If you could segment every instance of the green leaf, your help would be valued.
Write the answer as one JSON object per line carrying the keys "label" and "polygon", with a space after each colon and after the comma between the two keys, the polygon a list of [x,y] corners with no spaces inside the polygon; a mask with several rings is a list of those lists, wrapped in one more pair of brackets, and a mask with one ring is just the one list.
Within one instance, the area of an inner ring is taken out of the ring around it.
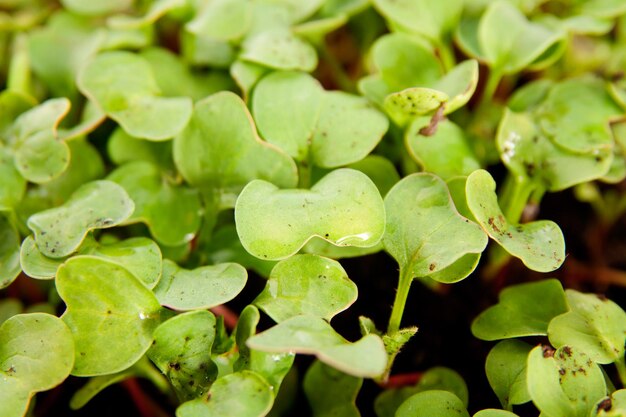
{"label": "green leaf", "polygon": [[442,390],[450,392],[460,399],[464,407],[467,407],[468,401],[468,389],[462,377],[456,372],[450,369],[443,367],[435,367],[426,371],[421,377],[416,385],[397,388],[388,389],[381,393],[376,399],[374,403],[374,408],[378,417],[394,417],[397,410],[401,404],[416,393],[432,390]]}
{"label": "green leaf", "polygon": [[404,402],[398,409],[395,417],[431,417],[435,416],[442,417],[469,417],[469,413],[466,410],[461,400],[456,396],[448,391],[436,390],[430,390],[415,394]]}
{"label": "green leaf", "polygon": [[613,18],[617,17],[626,13],[626,5],[622,2],[618,0],[592,0],[581,4],[581,13],[588,13],[597,16],[605,18]]}
{"label": "green leaf", "polygon": [[31,314],[19,314],[8,319],[0,327],[0,401],[3,405],[3,416],[12,417],[25,416],[31,397],[37,392],[48,390],[62,383],[69,375],[73,365],[74,345],[71,334],[67,326],[57,317],[43,313],[33,313]]}
{"label": "green leaf", "polygon": [[431,121],[429,117],[422,117],[415,120],[405,132],[405,144],[411,156],[422,167],[424,171],[433,173],[445,180],[455,176],[465,176],[480,168],[480,165],[469,146],[467,138],[463,130],[451,121],[446,120],[438,122],[435,133],[430,135],[424,135],[424,128],[428,127]]}
{"label": "green leaf", "polygon": [[13,316],[19,314],[24,310],[24,306],[20,300],[16,298],[5,298],[0,301],[0,325]]}
{"label": "green leaf", "polygon": [[208,311],[201,310],[181,314],[166,321],[154,330],[154,341],[147,353],[148,356],[167,377],[173,386],[180,400],[186,401],[201,397],[208,392],[211,386],[217,377],[217,368],[211,359],[211,347],[215,338],[215,331],[216,321],[214,315]]}
{"label": "green leaf", "polygon": [[299,0],[261,0],[261,4],[265,3],[269,5],[277,5],[288,12],[289,20],[291,22],[298,22],[306,19],[312,16],[327,1],[323,0],[310,0],[306,2],[302,2]]}
{"label": "green leaf", "polygon": [[127,270],[106,260],[93,257],[82,256],[68,260],[59,268],[56,279],[56,287],[67,308],[62,318],[72,332],[76,346],[76,358],[72,374],[78,376],[89,376],[107,374],[118,372],[132,365],[147,351],[152,342],[152,333],[160,323],[161,307],[154,295]]}
{"label": "green leaf", "polygon": [[487,409],[479,411],[472,417],[519,417],[515,414],[509,411],[494,409]]}
{"label": "green leaf", "polygon": [[490,385],[494,391],[503,407],[510,410],[513,405],[523,404],[531,400],[530,396],[527,389],[526,379],[528,354],[534,347],[518,340],[505,340],[500,342],[492,348],[487,357],[485,365],[486,374]]}
{"label": "green leaf", "polygon": [[0,145],[0,177],[3,181],[3,185],[0,189],[0,211],[5,211],[13,209],[21,200],[26,190],[26,182],[16,168],[13,155],[9,151],[8,149]]}
{"label": "green leaf", "polygon": [[477,35],[482,53],[489,64],[494,70],[507,74],[516,73],[530,65],[544,53],[563,39],[565,32],[552,30],[542,25],[528,21],[520,11],[508,2],[504,1],[493,1],[489,6],[481,18],[477,31]]}
{"label": "green leaf", "polygon": [[72,254],[78,248],[90,230],[113,227],[121,223],[131,215],[134,209],[134,204],[122,187],[110,181],[101,180],[88,183],[83,185],[74,192],[66,203],[58,207],[40,212],[28,218],[28,227],[34,232],[36,245],[45,256],[59,258]]}
{"label": "green leaf", "polygon": [[235,46],[228,42],[193,34],[187,31],[180,32],[182,54],[185,61],[193,65],[200,66],[208,66],[216,68],[223,68],[227,69],[236,60],[236,51]]}
{"label": "green leaf", "polygon": [[282,70],[296,70],[310,72],[314,70],[317,66],[317,55],[315,49],[309,44],[285,29],[273,29],[264,31],[246,39],[242,46],[242,51],[239,58],[245,61],[265,66],[273,69]]}
{"label": "green leaf", "polygon": [[[410,271],[411,277],[426,277],[441,271],[450,266],[468,254],[480,254],[486,247],[487,237],[478,225],[459,215],[455,208],[445,183],[436,176],[424,173],[407,176],[398,183],[390,190],[385,199],[385,207],[387,215],[387,225],[383,242],[385,249],[398,263],[403,270]],[[447,282],[456,282],[465,276],[451,276]],[[455,236],[454,240],[450,241],[449,236]]]}
{"label": "green leaf", "polygon": [[590,414],[590,417],[623,417],[626,413],[626,389],[621,389],[610,394],[609,396],[602,399],[597,403]]}
{"label": "green leaf", "polygon": [[382,15],[403,30],[424,36],[436,42],[441,42],[445,36],[456,26],[460,18],[463,7],[463,0],[445,0],[441,1],[417,0],[374,0],[373,3]]}
{"label": "green leaf", "polygon": [[558,83],[551,88],[545,99],[535,112],[540,127],[551,139],[556,145],[575,153],[596,153],[603,150],[612,149],[613,145],[613,138],[609,125],[610,119],[617,119],[623,116],[623,112],[606,91],[603,80],[592,79],[576,79],[568,80]]}
{"label": "green leaf", "polygon": [[130,135],[151,140],[167,140],[179,133],[187,124],[192,112],[192,101],[187,97],[168,98],[160,96],[160,90],[148,61],[130,52],[114,51],[101,53],[87,64],[80,73],[77,81],[80,91],[99,106],[106,114],[121,125]]}
{"label": "green leaf", "polygon": [[304,379],[303,386],[306,395],[313,412],[313,417],[331,417],[335,416],[350,417],[360,417],[361,415],[355,403],[358,394],[363,382],[362,378],[358,378],[343,373],[316,360],[308,369]]}
{"label": "green leaf", "polygon": [[592,294],[585,294],[567,289],[566,295],[570,311],[556,317],[550,322],[548,329],[548,335],[551,343],[556,347],[567,345],[584,352],[595,362],[602,364],[608,364],[624,358],[626,334],[626,314],[622,308],[615,303],[603,297]]}
{"label": "green leaf", "polygon": [[72,410],[77,410],[83,407],[99,393],[108,387],[119,383],[125,380],[136,377],[136,371],[132,368],[114,374],[104,375],[89,378],[86,384],[76,391],[70,400],[69,405]]}
{"label": "green leaf", "polygon": [[604,377],[601,368],[595,363],[583,352],[568,346],[563,346],[555,351],[549,347],[540,345],[534,348],[529,354],[528,359],[527,383],[528,391],[534,403],[543,415],[554,417],[588,417],[596,402],[607,394]]}
{"label": "green leaf", "polygon": [[382,199],[375,186],[365,174],[351,169],[339,169],[331,172],[313,186],[310,190],[280,190],[274,185],[258,179],[249,183],[238,198],[235,210],[237,229],[241,242],[248,252],[260,258],[277,260],[287,258],[295,253],[314,236],[320,237],[338,246],[370,247],[376,244],[381,238],[384,231],[384,208]]}
{"label": "green leaf", "polygon": [[321,361],[347,374],[359,377],[378,377],[384,372],[387,362],[387,356],[384,345],[379,336],[372,334],[367,335],[358,341],[351,343],[334,331],[328,322],[321,318],[308,315],[299,315],[282,322],[275,326],[248,339],[247,344],[250,348],[268,352],[290,352],[315,355]]}
{"label": "green leaf", "polygon": [[7,287],[15,280],[21,271],[19,256],[20,237],[18,232],[5,216],[0,213],[0,289]]}
{"label": "green leaf", "polygon": [[277,354],[265,352],[249,348],[246,343],[248,339],[256,334],[258,324],[260,320],[260,314],[257,308],[252,305],[248,305],[242,311],[239,317],[234,333],[239,355],[234,365],[234,371],[240,371],[246,369],[254,372],[263,377],[270,385],[274,393],[278,393],[283,380],[291,368],[296,354],[289,352]]}
{"label": "green leaf", "polygon": [[60,122],[67,114],[70,108],[70,102],[67,98],[49,99],[40,105],[23,113],[15,120],[12,133],[14,145],[16,168],[26,180],[37,183],[45,183],[60,175],[68,166],[70,157],[69,148],[64,142],[57,140],[58,136],[57,128]]}
{"label": "green leaf", "polygon": [[142,50],[140,54],[150,65],[158,85],[164,96],[171,97],[181,97],[179,96],[191,97],[195,102],[222,90],[234,90],[235,87],[233,82],[224,72],[218,71],[207,72],[209,73],[194,71],[188,67],[178,56],[166,49],[155,47],[151,47]]}
{"label": "green leaf", "polygon": [[175,9],[186,6],[186,0],[156,0],[151,2],[150,6],[143,16],[136,16],[118,15],[110,17],[107,21],[107,25],[113,28],[120,29],[131,29],[143,27],[153,24],[159,19]]}
{"label": "green leaf", "polygon": [[198,232],[201,222],[201,203],[198,191],[175,183],[160,172],[156,166],[148,162],[142,161],[135,161],[118,168],[106,178],[124,187],[135,204],[135,209],[131,217],[126,220],[125,224],[140,222],[146,223],[152,236],[162,244],[170,246],[177,246],[191,241]]}
{"label": "green leaf", "polygon": [[295,255],[278,263],[272,271],[264,289],[253,302],[276,322],[281,322],[301,314],[318,316],[329,321],[337,314],[346,309],[357,300],[357,287],[348,277],[342,266],[334,260],[314,255]]}
{"label": "green leaf", "polygon": [[162,142],[158,142],[148,141],[130,136],[122,129],[118,127],[114,131],[109,138],[107,145],[107,149],[110,159],[117,165],[122,165],[125,163],[135,161],[146,161],[158,166],[163,170],[170,171],[174,171],[174,164],[172,154],[172,141]]}
{"label": "green leaf", "polygon": [[186,25],[187,30],[195,34],[214,39],[221,40],[230,41],[239,39],[244,36],[252,24],[253,10],[248,1],[244,0],[215,0],[206,4],[193,20]]}
{"label": "green leaf", "polygon": [[297,181],[297,171],[294,163],[289,156],[273,146],[260,140],[256,132],[253,121],[243,101],[231,92],[219,92],[197,103],[188,127],[174,140],[174,160],[183,177],[192,185],[198,188],[217,190],[233,199],[249,181],[258,178],[268,180],[282,187],[294,187]]}
{"label": "green leaf", "polygon": [[600,177],[608,172],[614,155],[610,149],[586,154],[571,152],[554,144],[539,128],[528,114],[511,112],[507,109],[504,113],[497,132],[496,143],[502,160],[507,167],[515,176],[518,182],[525,181],[535,182],[541,187],[549,191],[559,191],[583,182],[587,182]]}
{"label": "green leaf", "polygon": [[[89,235],[73,256],[89,255],[101,258],[125,268],[149,288],[153,288],[157,283],[161,275],[161,252],[157,244],[148,238],[140,237],[131,238],[121,241],[108,244],[98,242]],[[42,279],[52,279],[56,274],[58,267],[69,258],[49,258],[42,254],[38,248],[33,237],[29,235],[22,243],[20,254],[20,262],[25,274],[33,278]]]}
{"label": "green leaf", "polygon": [[248,98],[252,89],[256,84],[266,73],[270,72],[270,69],[260,65],[240,60],[235,60],[230,67],[230,74],[243,93],[244,98]]}
{"label": "green leaf", "polygon": [[78,92],[75,80],[81,65],[90,59],[96,54],[106,35],[103,29],[92,26],[89,20],[74,14],[63,11],[58,11],[50,17],[45,27],[36,29],[29,34],[29,52],[34,73],[43,81],[53,95],[57,97],[67,97],[74,103],[78,97]]}
{"label": "green leaf", "polygon": [[220,417],[224,416],[239,417],[263,417],[269,412],[272,406],[274,397],[271,388],[263,378],[254,372],[244,371],[233,373],[220,378],[213,384],[207,396],[184,403],[176,410],[176,417]]}
{"label": "green leaf", "polygon": [[154,292],[159,301],[163,305],[176,310],[208,309],[232,300],[243,290],[247,280],[247,272],[242,266],[232,263],[199,267],[192,270],[182,269],[172,261],[164,260],[162,276]]}
{"label": "green leaf", "polygon": [[14,90],[5,90],[0,93],[0,142],[6,142],[11,133],[13,126],[13,124],[19,115],[27,111],[36,105],[37,101],[28,95]]}
{"label": "green leaf", "polygon": [[530,269],[541,272],[550,272],[560,267],[565,258],[565,244],[563,235],[558,225],[551,221],[544,220],[515,225],[509,222],[504,216],[499,206],[495,190],[497,184],[486,170],[478,170],[469,175],[466,186],[467,203],[474,216],[486,233],[512,255],[520,259]]}
{"label": "green leaf", "polygon": [[133,5],[134,0],[90,0],[88,3],[81,0],[61,0],[61,2],[65,8],[77,14],[91,16],[104,15],[122,11],[129,8]]}
{"label": "green leaf", "polygon": [[563,289],[559,281],[555,279],[549,279],[536,282],[515,285],[506,288],[499,294],[499,303],[482,312],[472,323],[471,329],[474,336],[484,340],[495,340],[529,336],[546,336],[548,331],[548,325],[553,318],[568,311],[568,307]]}
{"label": "green leaf", "polygon": [[402,126],[412,119],[416,117],[432,114],[440,107],[441,107],[448,101],[449,97],[446,93],[431,88],[423,87],[413,87],[388,95],[385,99],[383,105],[385,110],[398,125]]}

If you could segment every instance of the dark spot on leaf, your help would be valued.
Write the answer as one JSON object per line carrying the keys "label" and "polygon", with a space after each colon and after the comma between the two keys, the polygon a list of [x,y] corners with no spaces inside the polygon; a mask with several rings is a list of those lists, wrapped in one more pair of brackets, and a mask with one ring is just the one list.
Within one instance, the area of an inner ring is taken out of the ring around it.
{"label": "dark spot on leaf", "polygon": [[173,363],[169,363],[169,367],[177,371],[180,370],[180,364],[176,362],[171,362]]}
{"label": "dark spot on leaf", "polygon": [[435,269],[436,265],[433,263],[432,262],[429,266],[429,270],[432,271]]}
{"label": "dark spot on leaf", "polygon": [[597,407],[597,412],[601,411],[599,410],[610,411],[612,407],[612,401],[610,397],[607,397],[600,402]]}
{"label": "dark spot on leaf", "polygon": [[563,368],[559,368],[559,374],[563,376],[564,375],[566,374],[566,370]]}
{"label": "dark spot on leaf", "polygon": [[543,357],[546,358],[554,357],[555,349],[548,345],[542,345],[542,349]]}
{"label": "dark spot on leaf", "polygon": [[564,348],[563,346],[562,352],[569,357],[571,357],[572,353],[572,351],[570,347],[569,346],[565,346]]}

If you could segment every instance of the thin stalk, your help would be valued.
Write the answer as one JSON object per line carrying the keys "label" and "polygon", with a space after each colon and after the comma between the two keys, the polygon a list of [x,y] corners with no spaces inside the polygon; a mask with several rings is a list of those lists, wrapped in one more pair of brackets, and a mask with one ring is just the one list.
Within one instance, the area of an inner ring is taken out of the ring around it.
{"label": "thin stalk", "polygon": [[626,365],[624,356],[621,356],[615,363],[615,365],[617,369],[619,377],[623,387],[626,387]]}
{"label": "thin stalk", "polygon": [[[524,180],[519,181],[511,175],[509,173],[506,178],[499,203],[507,220],[512,223],[518,223],[522,216],[522,215],[531,195],[537,188],[533,183]],[[539,201],[532,201],[538,205]],[[541,194],[537,196],[540,200]]]}
{"label": "thin stalk", "polygon": [[493,100],[494,97],[503,75],[500,71],[496,69],[492,69],[489,73],[485,87],[480,101],[481,105],[483,105],[488,102]]}
{"label": "thin stalk", "polygon": [[400,268],[399,283],[394,302],[388,326],[387,333],[392,336],[400,330],[401,322],[407,299],[413,278],[410,269]]}
{"label": "thin stalk", "polygon": [[451,47],[452,43],[450,39],[448,42],[445,40],[441,40],[443,41],[438,42],[436,46],[438,53],[438,55],[442,62],[443,68],[446,73],[450,71],[456,64],[456,60],[453,51]]}
{"label": "thin stalk", "polygon": [[7,79],[7,89],[10,90],[20,92],[31,96],[31,83],[30,60],[28,50],[28,40],[26,34],[17,34],[13,39],[10,64]]}

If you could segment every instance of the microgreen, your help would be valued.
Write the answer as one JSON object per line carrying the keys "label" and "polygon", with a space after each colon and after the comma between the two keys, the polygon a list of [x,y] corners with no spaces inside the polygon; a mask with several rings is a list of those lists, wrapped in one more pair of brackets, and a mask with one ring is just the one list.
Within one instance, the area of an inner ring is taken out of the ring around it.
{"label": "microgreen", "polygon": [[[566,417],[621,416],[626,414],[626,314],[623,309],[623,183],[626,178],[626,7],[623,0],[88,0],[0,0],[0,408],[2,417],[39,415],[94,414],[100,397],[121,413],[131,413],[111,385],[127,389],[141,414],[193,417],[335,416],[428,417]],[[484,362],[484,375],[476,372],[477,361]],[[488,383],[495,395],[479,392]]]}

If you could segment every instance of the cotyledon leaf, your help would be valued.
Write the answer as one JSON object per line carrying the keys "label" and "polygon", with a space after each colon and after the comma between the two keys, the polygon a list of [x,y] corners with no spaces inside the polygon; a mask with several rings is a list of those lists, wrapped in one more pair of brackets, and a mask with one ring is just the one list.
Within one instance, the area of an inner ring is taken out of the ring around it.
{"label": "cotyledon leaf", "polygon": [[506,288],[499,294],[499,303],[482,312],[473,322],[471,329],[474,336],[484,340],[494,340],[528,336],[542,336],[547,335],[550,321],[561,314],[566,313],[568,309],[564,291],[559,281],[555,279],[515,285]]}
{"label": "cotyledon leaf", "polygon": [[0,212],[0,289],[9,286],[17,277],[21,271],[19,259],[19,233],[4,215]]}
{"label": "cotyledon leaf", "polygon": [[512,255],[521,259],[526,266],[533,270],[541,272],[549,272],[559,268],[565,258],[565,244],[563,235],[558,225],[551,221],[543,220],[517,225],[509,223],[500,209],[495,191],[496,183],[489,173],[484,170],[475,170],[467,179],[466,187],[467,203],[474,216],[486,233]]}
{"label": "cotyledon leaf", "polygon": [[166,321],[154,330],[154,341],[147,353],[148,356],[167,377],[172,384],[180,400],[186,401],[203,396],[207,392],[217,377],[217,368],[211,359],[211,349],[215,336],[216,321],[213,314],[204,310],[199,310],[185,313],[175,316]]}
{"label": "cotyledon leaf", "polygon": [[527,370],[527,360],[529,352],[532,350],[533,346],[518,340],[513,339],[511,340],[505,340],[500,342],[492,348],[487,357],[485,364],[486,375],[490,385],[499,399],[502,406],[507,410],[511,410],[513,405],[522,404],[531,400],[530,395],[528,393],[526,380]]}
{"label": "cotyledon leaf", "polygon": [[277,29],[266,30],[247,38],[242,45],[242,51],[239,58],[243,60],[278,70],[298,70],[308,72],[314,71],[318,63],[316,50],[313,46],[296,36],[287,29],[283,28],[275,28]]}
{"label": "cotyledon leaf", "polygon": [[36,213],[28,219],[27,225],[33,231],[38,249],[46,256],[56,258],[67,256],[74,252],[80,245],[90,230],[112,227],[121,223],[131,215],[134,209],[134,204],[124,189],[113,181],[100,180],[87,183],[78,188],[64,204],[58,207]]}
{"label": "cotyledon leaf", "polygon": [[[318,166],[330,168],[349,164],[363,159],[378,144],[388,127],[388,122],[384,116],[364,99],[345,93],[325,91],[316,79],[307,74],[295,72],[275,72],[262,79],[255,88],[252,103],[253,112],[260,132],[267,141],[280,147],[297,160],[303,162],[311,161]],[[284,123],[285,119],[292,121],[287,127]]]}
{"label": "cotyledon leaf", "polygon": [[60,384],[69,376],[74,360],[74,344],[71,332],[62,320],[54,316],[44,313],[17,314],[4,322],[0,327],[0,399],[3,417],[19,417],[25,415],[31,398],[37,392],[48,390]]}
{"label": "cotyledon leaf", "polygon": [[153,332],[161,321],[162,308],[153,293],[148,289],[126,269],[103,259],[87,256],[81,256],[67,260],[58,270],[56,280],[56,287],[67,308],[62,318],[72,332],[76,347],[75,363],[71,374],[78,376],[90,376],[108,374],[118,372],[134,364],[149,348],[153,339]]}
{"label": "cotyledon leaf", "polygon": [[270,410],[274,401],[274,395],[269,384],[260,375],[251,371],[245,370],[226,375],[220,378],[212,385],[208,395],[184,403],[176,409],[176,417],[220,417],[224,416],[235,417],[264,417]]}
{"label": "cotyledon leaf", "polygon": [[294,187],[297,182],[297,167],[289,156],[275,146],[261,140],[258,136],[251,116],[241,98],[230,92],[220,92],[196,103],[192,118],[183,132],[174,139],[174,158],[176,166],[187,181],[196,188],[213,189],[230,196],[238,194],[247,183],[254,179],[262,179],[272,182],[281,187]]}
{"label": "cotyledon leaf", "polygon": [[319,360],[347,374],[359,377],[378,377],[384,372],[387,364],[387,355],[382,339],[374,334],[368,334],[358,341],[351,344],[335,331],[328,322],[319,317],[308,315],[299,315],[286,320],[267,330],[248,339],[247,344],[250,348],[268,352],[290,352],[315,355]]}
{"label": "cotyledon leaf", "polygon": [[556,347],[567,345],[584,352],[594,361],[601,364],[608,364],[624,358],[624,347],[626,339],[626,314],[622,308],[612,301],[594,294],[585,294],[568,289],[566,295],[570,311],[558,316],[551,320],[548,329],[548,334],[551,344]]}
{"label": "cotyledon leaf", "polygon": [[185,0],[158,0],[151,2],[150,6],[144,15],[136,17],[125,15],[116,15],[107,19],[107,26],[118,29],[130,29],[142,27],[155,23],[159,19],[171,11],[185,6],[186,4]]}
{"label": "cotyledon leaf", "polygon": [[[147,238],[141,237],[130,238],[122,241],[107,244],[98,242],[89,235],[83,242],[77,251],[71,256],[89,255],[102,258],[125,268],[150,289],[156,285],[161,275],[162,264],[160,247],[153,241]],[[56,274],[58,267],[65,262],[68,258],[49,258],[42,254],[31,235],[23,241],[20,253],[20,263],[25,274],[35,279],[52,279]]]}
{"label": "cotyledon leaf", "polygon": [[470,417],[462,402],[458,397],[449,391],[439,390],[428,390],[416,394],[406,400],[398,409],[395,417],[430,417],[434,416],[443,417]]}
{"label": "cotyledon leaf", "polygon": [[583,352],[567,345],[555,350],[548,346],[539,345],[529,353],[527,365],[527,385],[528,391],[534,403],[543,415],[554,417],[588,417],[593,409],[597,401],[606,396],[607,392],[604,375],[600,367]]}
{"label": "cotyledon leaf", "polygon": [[62,0],[61,2],[65,8],[77,14],[91,16],[104,15],[116,12],[119,12],[129,8],[133,5],[134,0],[90,0],[88,3],[80,0]]}
{"label": "cotyledon leaf", "polygon": [[139,222],[144,222],[148,227],[152,236],[161,243],[168,246],[177,246],[188,242],[193,239],[200,227],[201,221],[201,205],[200,196],[197,190],[176,183],[162,174],[156,166],[146,161],[134,161],[117,168],[106,178],[124,187],[135,204],[134,213],[123,223],[128,224]]}
{"label": "cotyledon leaf", "polygon": [[485,409],[476,413],[473,417],[518,417],[518,415],[513,413],[509,411],[496,409]]}
{"label": "cotyledon leaf", "polygon": [[0,178],[2,178],[3,184],[0,188],[0,211],[10,210],[18,204],[22,198],[26,190],[26,181],[16,168],[13,154],[12,154],[7,147],[0,145]]}
{"label": "cotyledon leaf", "polygon": [[348,277],[344,269],[337,261],[314,255],[295,255],[280,262],[273,268],[265,288],[253,302],[277,323],[301,314],[306,314],[318,316],[330,321],[335,315],[349,307],[357,299],[357,287]]}
{"label": "cotyledon leaf", "polygon": [[612,393],[608,396],[598,401],[590,414],[590,417],[621,417],[626,415],[626,389],[621,389]]}
{"label": "cotyledon leaf", "polygon": [[350,169],[338,169],[325,176],[309,190],[279,190],[276,186],[265,181],[257,180],[249,183],[238,198],[235,209],[235,219],[240,240],[247,251],[260,258],[277,260],[287,258],[295,253],[314,236],[320,237],[338,246],[370,247],[376,244],[381,238],[384,231],[384,206],[378,190],[366,175],[358,171]]}
{"label": "cotyledon leaf", "polygon": [[319,361],[315,361],[308,369],[304,378],[303,387],[308,400],[313,412],[313,417],[330,417],[334,416],[351,417],[360,417],[361,415],[355,403],[358,394],[363,383],[363,380],[339,371]]}
{"label": "cotyledon leaf", "polygon": [[[487,244],[487,237],[479,226],[457,213],[445,183],[435,175],[423,173],[408,176],[395,185],[385,197],[385,206],[387,217],[387,224],[383,242],[385,248],[396,260],[402,269],[409,272],[414,277],[426,277],[437,273],[452,265],[466,255],[482,253]],[[451,242],[448,237],[452,235],[457,237]]]}
{"label": "cotyledon leaf", "polygon": [[233,263],[227,263],[216,265],[199,267],[192,270],[188,270],[181,268],[172,261],[165,260],[163,264],[163,270],[161,278],[158,284],[154,289],[154,293],[161,304],[176,310],[190,310],[211,308],[229,301],[236,297],[243,289],[247,280],[247,271],[240,265]]}
{"label": "cotyledon leaf", "polygon": [[210,2],[202,7],[198,12],[193,20],[186,24],[186,29],[192,33],[209,38],[220,40],[235,41],[243,37],[250,27],[252,23],[253,13],[253,7],[245,0],[216,0]]}
{"label": "cotyledon leaf", "polygon": [[146,60],[134,53],[122,51],[110,51],[101,53],[88,63],[80,73],[77,81],[80,91],[93,101],[110,117],[119,123],[130,135],[151,140],[166,140],[175,136],[187,125],[192,112],[192,101],[187,97],[160,97],[160,91],[150,66]]}
{"label": "cotyledon leaf", "polygon": [[573,152],[556,145],[541,131],[532,117],[526,113],[516,113],[506,109],[498,127],[496,142],[502,160],[507,167],[515,176],[517,181],[532,181],[549,191],[559,191],[580,183],[591,181],[605,175],[610,168],[613,157],[612,149],[600,149],[586,154]]}
{"label": "cotyledon leaf", "polygon": [[60,175],[69,166],[70,152],[66,143],[58,139],[57,126],[69,111],[71,102],[65,98],[58,98],[48,100],[40,105],[23,113],[16,119],[12,129],[12,138],[15,155],[15,163],[17,169],[27,181],[38,183],[45,183]]}

